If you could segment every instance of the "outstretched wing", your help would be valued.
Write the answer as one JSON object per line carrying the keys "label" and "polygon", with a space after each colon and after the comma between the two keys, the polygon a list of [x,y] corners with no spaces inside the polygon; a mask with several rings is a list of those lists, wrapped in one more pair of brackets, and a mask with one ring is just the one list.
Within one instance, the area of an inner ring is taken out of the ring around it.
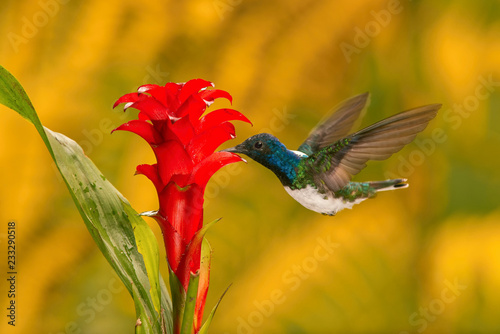
{"label": "outstretched wing", "polygon": [[325,120],[320,122],[310,133],[308,137],[300,146],[297,150],[308,155],[310,155],[324,147],[332,144],[348,135],[354,123],[359,117],[361,113],[369,104],[369,92],[355,96],[342,102],[335,107],[330,115]]}
{"label": "outstretched wing", "polygon": [[418,133],[425,129],[430,120],[434,118],[441,105],[433,104],[405,111],[383,120],[344,138],[329,146],[322,149],[305,159],[304,164],[305,168],[311,168],[316,176],[316,184],[323,185],[323,190],[338,191],[350,181],[352,176],[356,174],[365,167],[368,160],[384,160],[400,150],[414,139]]}

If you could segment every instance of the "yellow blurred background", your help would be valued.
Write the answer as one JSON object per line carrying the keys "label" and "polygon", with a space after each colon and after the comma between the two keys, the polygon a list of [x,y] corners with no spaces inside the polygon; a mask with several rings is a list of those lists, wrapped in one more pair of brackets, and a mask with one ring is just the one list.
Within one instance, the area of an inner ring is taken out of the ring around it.
{"label": "yellow blurred background", "polygon": [[[178,1],[58,0],[2,0],[0,15],[0,64],[13,73],[26,89],[44,125],[77,140],[89,156],[139,212],[158,208],[153,186],[144,176],[132,177],[137,164],[154,162],[153,153],[139,137],[126,133],[109,134],[111,129],[137,115],[132,109],[125,113],[110,108],[117,98],[145,83],[181,82],[201,76],[234,95],[233,107],[245,113],[255,125],[236,124],[238,138],[224,146],[234,145],[261,131],[275,133],[289,148],[296,148],[316,123],[341,100],[366,91],[372,92],[372,104],[360,125],[365,126],[400,111],[428,103],[443,103],[443,109],[416,141],[386,161],[372,163],[354,180],[373,180],[407,176],[411,188],[383,194],[330,218],[305,209],[286,194],[274,175],[253,161],[224,167],[207,185],[205,219],[224,218],[209,231],[208,238],[213,248],[212,279],[206,310],[212,307],[229,284],[233,283],[218,310],[210,333],[500,333],[500,206],[500,1],[392,0],[321,1],[209,0]],[[2,106],[0,126],[0,206],[1,278],[6,271],[7,221],[17,222],[18,304],[16,327],[8,326],[6,282],[2,279],[0,297],[0,333],[133,333],[135,321],[132,300],[92,241],[36,130],[17,114]],[[160,241],[160,230],[151,219],[150,224]],[[216,103],[211,109],[230,106],[224,101]]]}

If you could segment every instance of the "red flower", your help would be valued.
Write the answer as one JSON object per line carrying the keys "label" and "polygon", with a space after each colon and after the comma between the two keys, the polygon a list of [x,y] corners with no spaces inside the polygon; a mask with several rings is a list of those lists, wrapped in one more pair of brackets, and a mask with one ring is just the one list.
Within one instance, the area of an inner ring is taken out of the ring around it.
{"label": "red flower", "polygon": [[[248,119],[238,111],[231,109],[219,109],[202,116],[208,106],[218,98],[225,98],[232,102],[232,97],[226,91],[206,88],[214,85],[202,79],[196,79],[183,83],[168,83],[164,86],[146,85],[139,87],[138,92],[124,95],[113,106],[126,102],[124,109],[132,107],[139,110],[138,120],[133,120],[120,126],[114,130],[123,130],[136,133],[148,142],[156,155],[157,163],[152,165],[145,164],[137,166],[137,174],[143,174],[153,182],[159,197],[159,210],[152,214],[162,229],[169,267],[181,284],[185,293],[188,288],[191,274],[197,273],[200,268],[201,238],[195,238],[196,233],[203,227],[203,197],[206,185],[211,176],[224,165],[242,160],[238,155],[227,152],[214,152],[222,143],[235,137],[235,128],[230,121],[239,120],[250,123]],[[195,333],[200,328],[208,285],[208,270],[205,277],[200,277],[194,324]],[[174,318],[174,332],[178,332],[178,325]]]}

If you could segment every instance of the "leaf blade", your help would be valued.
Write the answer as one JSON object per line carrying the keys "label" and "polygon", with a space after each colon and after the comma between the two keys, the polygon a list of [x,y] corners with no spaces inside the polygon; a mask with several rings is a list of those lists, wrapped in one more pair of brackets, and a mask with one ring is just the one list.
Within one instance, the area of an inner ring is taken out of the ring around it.
{"label": "leaf blade", "polygon": [[[0,65],[0,103],[12,109],[31,122],[37,129],[59,170],[74,202],[90,233],[100,250],[118,275],[133,298],[139,318],[144,325],[139,331],[144,329],[146,333],[162,333],[172,328],[172,305],[161,276],[155,267],[158,263],[157,254],[158,245],[147,224],[135,211],[121,194],[102,174],[89,158],[84,153],[81,147],[68,137],[43,127],[30,100],[19,82],[4,68]],[[137,229],[142,245],[138,247],[133,226]],[[152,278],[148,277],[148,267]],[[143,244],[148,243],[148,248]],[[157,307],[161,304],[160,311]]]}

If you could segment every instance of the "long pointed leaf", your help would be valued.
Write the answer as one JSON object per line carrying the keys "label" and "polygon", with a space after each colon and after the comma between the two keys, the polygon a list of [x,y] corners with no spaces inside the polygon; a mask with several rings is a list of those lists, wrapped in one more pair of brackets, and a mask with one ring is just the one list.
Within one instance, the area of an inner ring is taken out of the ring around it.
{"label": "long pointed leaf", "polygon": [[[161,304],[161,291],[159,279],[159,250],[156,242],[152,242],[155,238],[154,234],[147,224],[137,224],[142,220],[136,220],[131,220],[132,226],[136,240],[139,253],[143,255],[144,262],[148,275],[150,286],[150,294],[156,311],[160,314]],[[125,210],[130,217],[137,213],[130,211],[130,207],[126,205]]]}
{"label": "long pointed leaf", "polygon": [[211,323],[213,319],[217,309],[223,298],[227,292],[229,290],[230,286],[228,286],[221,296],[209,315],[205,322],[198,333],[199,334],[208,334],[208,330]]}
{"label": "long pointed leaf", "polygon": [[182,321],[181,334],[191,334],[193,330],[193,324],[195,313],[195,309],[197,298],[198,287],[199,279],[199,272],[195,273],[191,273],[188,288],[186,295],[186,300],[184,308],[183,318]]}
{"label": "long pointed leaf", "polygon": [[[158,246],[153,234],[145,232],[148,227],[145,221],[134,211],[126,200],[101,173],[76,142],[60,134],[43,127],[29,99],[21,85],[10,73],[0,66],[0,103],[12,109],[34,124],[53,158],[84,221],[90,233],[100,250],[116,272],[134,299],[138,316],[144,327],[145,333],[161,333],[172,328],[171,310],[172,306],[164,284],[157,284],[163,280],[158,275],[156,254]],[[138,231],[141,247],[139,251],[133,226]],[[159,301],[161,301],[161,311],[157,311]]]}

